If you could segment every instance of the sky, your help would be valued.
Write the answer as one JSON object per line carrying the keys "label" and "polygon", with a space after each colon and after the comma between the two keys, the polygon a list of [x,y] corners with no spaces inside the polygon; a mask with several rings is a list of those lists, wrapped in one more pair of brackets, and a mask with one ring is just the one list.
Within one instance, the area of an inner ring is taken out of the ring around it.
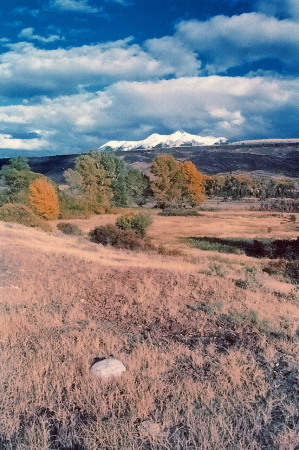
{"label": "sky", "polygon": [[98,147],[111,140],[143,140],[152,133],[169,134],[179,130],[203,136],[225,137],[231,142],[240,140],[280,138],[299,138],[299,0],[22,0],[0,0],[0,157],[69,154],[85,152]]}

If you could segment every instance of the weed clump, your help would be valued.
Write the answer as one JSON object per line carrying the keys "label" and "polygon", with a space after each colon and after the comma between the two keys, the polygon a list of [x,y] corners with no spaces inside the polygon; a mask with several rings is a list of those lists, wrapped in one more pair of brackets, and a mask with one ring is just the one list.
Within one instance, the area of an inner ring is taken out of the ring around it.
{"label": "weed clump", "polygon": [[201,216],[204,214],[197,213],[199,212],[193,209],[177,209],[167,208],[157,214],[160,216],[182,216],[186,217],[195,216]]}
{"label": "weed clump", "polygon": [[7,203],[0,208],[0,220],[7,222],[12,222],[21,224],[27,226],[32,227],[36,227],[48,232],[48,231],[52,231],[52,226],[43,219],[34,214],[34,213],[28,206],[16,203]]}

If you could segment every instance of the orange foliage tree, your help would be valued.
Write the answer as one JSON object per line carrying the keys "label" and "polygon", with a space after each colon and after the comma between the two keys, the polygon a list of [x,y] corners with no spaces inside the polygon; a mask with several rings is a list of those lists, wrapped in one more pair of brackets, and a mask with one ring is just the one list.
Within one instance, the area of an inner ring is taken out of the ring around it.
{"label": "orange foliage tree", "polygon": [[204,182],[205,178],[203,174],[199,172],[194,164],[190,161],[186,161],[182,163],[183,179],[183,199],[185,199],[185,203],[189,204],[192,206],[196,206],[202,204],[205,198],[204,192]]}
{"label": "orange foliage tree", "polygon": [[30,190],[29,198],[31,206],[36,213],[44,218],[49,220],[58,218],[60,210],[59,209],[59,202],[57,194],[55,189],[53,185],[47,179],[43,178],[36,178],[29,186],[29,192]]}
{"label": "orange foliage tree", "polygon": [[188,161],[182,163],[174,158],[172,155],[162,154],[156,157],[151,167],[151,173],[154,175],[154,179],[152,183],[152,190],[159,206],[163,208],[171,206],[180,207],[189,205],[193,207],[202,203],[205,198],[203,191],[204,175],[200,173],[192,162]]}

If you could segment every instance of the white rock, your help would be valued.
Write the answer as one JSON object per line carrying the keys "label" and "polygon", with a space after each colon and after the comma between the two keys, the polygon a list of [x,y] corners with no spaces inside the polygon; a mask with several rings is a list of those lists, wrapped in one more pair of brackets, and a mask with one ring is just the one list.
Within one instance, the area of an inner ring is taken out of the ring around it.
{"label": "white rock", "polygon": [[126,370],[126,369],[122,362],[116,358],[112,357],[111,357],[104,359],[93,364],[90,369],[90,372],[103,380],[108,380],[115,377],[118,377],[123,374]]}
{"label": "white rock", "polygon": [[161,433],[161,426],[157,423],[150,420],[146,420],[142,422],[141,422],[139,426],[139,431],[141,434],[145,434],[152,437],[153,438],[157,438]]}

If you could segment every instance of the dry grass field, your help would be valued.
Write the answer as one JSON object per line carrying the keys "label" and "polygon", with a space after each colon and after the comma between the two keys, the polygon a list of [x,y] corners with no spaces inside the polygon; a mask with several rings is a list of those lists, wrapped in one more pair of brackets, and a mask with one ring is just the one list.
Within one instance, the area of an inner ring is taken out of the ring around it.
{"label": "dry grass field", "polygon": [[[155,214],[148,234],[154,242],[180,249],[184,254],[174,257],[112,249],[89,242],[85,236],[67,236],[58,231],[47,233],[15,224],[0,223],[1,248],[0,327],[1,368],[0,431],[0,449],[11,450],[190,450],[293,450],[299,443],[299,289],[281,275],[269,276],[262,269],[269,261],[246,256],[191,249],[181,238],[193,236],[296,238],[297,227],[286,215],[245,211],[204,211],[200,217],[162,217]],[[93,358],[109,355],[120,358],[128,370],[121,378],[104,383],[93,377],[89,370]],[[97,225],[115,222],[116,215],[105,215],[83,220],[72,220],[86,233]]]}
{"label": "dry grass field", "polygon": [[[148,235],[156,243],[169,246],[172,248],[178,248],[190,253],[191,248],[182,242],[182,238],[186,238],[194,236],[198,237],[203,236],[225,238],[264,238],[287,239],[293,239],[299,235],[299,223],[289,221],[290,214],[286,213],[273,213],[260,211],[222,209],[221,204],[219,209],[215,211],[202,211],[198,217],[164,217],[158,215],[159,210],[149,210],[153,219],[153,223],[148,230]],[[92,229],[97,226],[115,223],[116,219],[122,212],[118,214],[109,214],[92,216],[88,219],[75,219],[67,220],[67,222],[75,224],[86,234]],[[53,221],[54,226],[61,221]],[[230,209],[230,204],[225,206]]]}

